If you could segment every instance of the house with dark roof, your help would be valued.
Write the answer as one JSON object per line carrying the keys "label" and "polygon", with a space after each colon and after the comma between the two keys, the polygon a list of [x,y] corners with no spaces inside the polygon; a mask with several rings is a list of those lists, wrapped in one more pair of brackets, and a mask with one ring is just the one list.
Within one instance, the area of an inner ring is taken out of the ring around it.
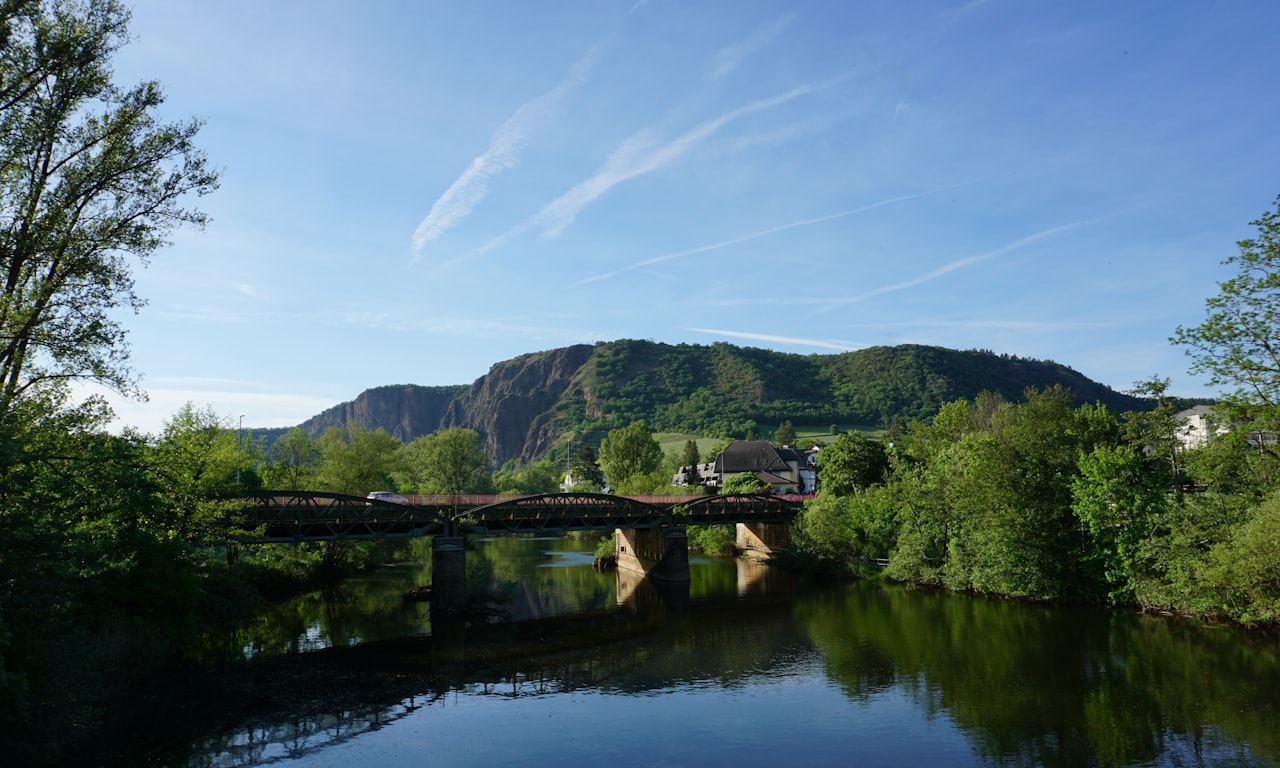
{"label": "house with dark roof", "polygon": [[728,477],[743,473],[751,473],[779,494],[812,493],[815,486],[815,469],[811,453],[788,447],[776,448],[767,441],[754,440],[750,441],[735,441],[724,449],[714,462],[690,467],[682,467],[673,478],[672,485],[685,485],[698,484],[713,492],[724,484]]}

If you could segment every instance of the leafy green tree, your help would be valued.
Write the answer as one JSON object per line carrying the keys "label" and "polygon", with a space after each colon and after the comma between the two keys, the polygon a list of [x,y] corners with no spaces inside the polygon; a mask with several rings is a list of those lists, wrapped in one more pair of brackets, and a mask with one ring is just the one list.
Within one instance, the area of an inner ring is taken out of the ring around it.
{"label": "leafy green tree", "polygon": [[1247,519],[1233,528],[1227,538],[1213,547],[1207,559],[1205,578],[1216,598],[1219,610],[1233,620],[1249,624],[1280,624],[1280,540],[1280,496],[1274,496],[1250,511]]}
{"label": "leafy green tree", "polygon": [[1153,377],[1145,381],[1136,382],[1129,394],[1156,401],[1156,407],[1148,411],[1134,411],[1123,414],[1123,436],[1129,444],[1140,447],[1147,458],[1149,471],[1159,474],[1170,487],[1180,487],[1184,470],[1182,466],[1183,445],[1179,435],[1179,425],[1176,416],[1178,408],[1168,393],[1169,378]]}
{"label": "leafy green tree", "polygon": [[723,481],[720,494],[750,495],[771,492],[771,486],[757,477],[753,472],[742,472],[731,475]]}
{"label": "leafy green tree", "polygon": [[1095,558],[1101,563],[1111,600],[1123,603],[1134,600],[1139,576],[1142,570],[1138,557],[1142,543],[1150,537],[1156,521],[1162,518],[1167,505],[1168,489],[1148,468],[1146,460],[1131,445],[1096,447],[1079,461],[1080,474],[1073,479],[1072,487],[1074,512],[1089,532]]}
{"label": "leafy green tree", "polygon": [[794,446],[797,441],[797,435],[791,420],[786,420],[779,426],[774,435],[773,444],[778,445],[783,445]]}
{"label": "leafy green tree", "polygon": [[155,447],[160,470],[168,473],[165,479],[177,481],[204,497],[213,498],[230,494],[242,487],[255,488],[260,486],[257,469],[260,456],[256,444],[250,439],[242,439],[229,418],[219,414],[210,406],[200,407],[188,402],[166,421]]}
{"label": "leafy green tree", "polygon": [[1235,276],[1219,284],[1219,294],[1206,300],[1207,318],[1200,324],[1190,328],[1179,326],[1170,341],[1185,347],[1192,360],[1191,373],[1208,375],[1210,384],[1234,388],[1225,395],[1219,408],[1229,419],[1250,429],[1261,423],[1267,429],[1275,429],[1280,422],[1280,199],[1278,195],[1275,210],[1267,212],[1250,224],[1258,230],[1255,237],[1237,242],[1239,252],[1222,262],[1239,270]]}
{"label": "leafy green tree", "polygon": [[0,205],[0,275],[4,275],[0,306],[0,413],[10,411],[15,400],[34,387],[72,379],[89,379],[127,393],[135,390],[119,316],[144,304],[135,293],[130,264],[147,260],[177,225],[203,225],[204,214],[181,206],[182,198],[212,192],[218,181],[194,143],[199,122],[162,124],[156,114],[164,100],[158,83],[148,81],[126,89],[112,84],[112,57],[128,39],[129,12],[118,0],[12,0],[0,8],[4,36],[0,52]]}
{"label": "leafy green tree", "polygon": [[847,498],[828,495],[816,497],[806,502],[793,527],[795,549],[801,562],[810,561],[814,565],[825,569],[842,570],[848,568],[855,556],[853,544],[854,538],[850,516],[850,504]]}
{"label": "leafy green tree", "polygon": [[532,463],[520,469],[504,469],[494,473],[493,480],[494,490],[500,494],[511,494],[532,495],[558,492],[560,483],[559,466],[551,460],[547,459]]}
{"label": "leafy green tree", "polygon": [[65,393],[54,398],[55,386],[22,397],[0,419],[0,732],[16,765],[43,765],[94,723],[93,699],[106,685],[160,665],[191,635],[202,596],[196,554],[188,545],[190,508],[171,504],[162,493],[145,438],[129,431],[117,437],[103,432],[110,412],[99,402],[70,405]]}
{"label": "leafy green tree", "polygon": [[835,441],[820,450],[817,456],[819,475],[819,491],[824,494],[839,495],[849,495],[883,481],[889,468],[888,452],[882,442],[868,438],[858,431],[850,431],[839,435]]}
{"label": "leafy green tree", "polygon": [[315,483],[314,479],[322,458],[320,446],[311,436],[296,426],[276,440],[269,450],[270,462],[264,470],[264,482],[268,487],[284,490],[307,490]]}
{"label": "leafy green tree", "polygon": [[600,464],[609,483],[616,488],[621,488],[634,476],[654,474],[662,467],[663,454],[661,448],[644,421],[636,421],[625,427],[611,430],[600,446]]}
{"label": "leafy green tree", "polygon": [[318,443],[323,456],[316,477],[317,490],[356,495],[364,495],[372,491],[393,488],[392,473],[397,469],[397,451],[401,446],[401,442],[380,428],[372,431],[354,422],[343,428],[330,427],[320,437]]}
{"label": "leafy green tree", "polygon": [[492,487],[488,466],[488,458],[484,451],[479,434],[474,430],[456,427],[420,437],[402,448],[399,454],[399,467],[395,473],[403,490],[425,494],[464,494],[488,492]]}

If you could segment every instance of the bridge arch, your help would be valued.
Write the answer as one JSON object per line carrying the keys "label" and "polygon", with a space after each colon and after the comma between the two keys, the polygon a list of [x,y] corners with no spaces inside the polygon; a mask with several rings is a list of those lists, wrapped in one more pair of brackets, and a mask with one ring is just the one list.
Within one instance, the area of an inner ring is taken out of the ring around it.
{"label": "bridge arch", "polygon": [[606,530],[618,528],[648,528],[662,526],[669,516],[669,510],[636,498],[596,493],[551,493],[505,499],[457,513],[453,518],[460,528],[476,528],[489,532],[533,532],[587,530]]}

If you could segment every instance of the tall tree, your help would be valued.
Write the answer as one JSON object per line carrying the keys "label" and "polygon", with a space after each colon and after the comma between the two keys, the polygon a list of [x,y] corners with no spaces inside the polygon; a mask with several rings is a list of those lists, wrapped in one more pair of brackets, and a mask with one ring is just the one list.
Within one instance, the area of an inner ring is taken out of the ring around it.
{"label": "tall tree", "polygon": [[794,446],[797,441],[797,435],[791,420],[785,420],[778,428],[775,432],[774,437],[773,444],[778,445]]}
{"label": "tall tree", "polygon": [[355,423],[349,423],[344,429],[330,427],[318,438],[323,457],[316,479],[318,489],[347,494],[363,495],[371,491],[387,489],[392,486],[391,476],[396,467],[396,453],[402,443],[381,428],[372,431]]}
{"label": "tall tree", "polygon": [[696,466],[701,461],[696,439],[691,438],[686,441],[684,446],[680,461],[681,466]]}
{"label": "tall tree", "polygon": [[269,450],[270,463],[265,472],[265,481],[270,488],[297,490],[308,489],[312,484],[322,456],[318,443],[301,429],[296,427],[276,440]]}
{"label": "tall tree", "polygon": [[9,412],[15,399],[34,388],[85,378],[128,393],[136,389],[128,367],[120,309],[137,310],[144,302],[134,291],[132,263],[142,263],[162,245],[171,229],[183,224],[202,225],[206,216],[181,204],[183,198],[213,191],[218,180],[193,142],[200,122],[160,123],[155,113],[164,100],[158,83],[150,81],[125,89],[112,84],[111,58],[127,40],[128,10],[117,0],[11,0],[0,6],[0,206],[0,278],[0,415]]}
{"label": "tall tree", "polygon": [[604,476],[599,464],[598,456],[596,450],[590,446],[585,445],[575,450],[569,472],[575,483],[575,489],[582,490],[589,489],[598,491],[604,485]]}
{"label": "tall tree", "polygon": [[479,434],[473,430],[457,427],[419,437],[401,449],[399,466],[396,476],[404,490],[420,493],[458,494],[489,492],[492,484],[488,469],[488,459],[483,449]]}
{"label": "tall tree", "polygon": [[883,481],[889,467],[888,453],[880,441],[868,438],[859,432],[852,430],[842,434],[833,442],[819,451],[817,457],[819,469],[819,488],[824,495],[848,495]]}
{"label": "tall tree", "polygon": [[1224,396],[1221,407],[1227,416],[1243,424],[1266,423],[1271,430],[1280,422],[1280,199],[1278,195],[1275,208],[1250,224],[1257,229],[1256,237],[1237,242],[1239,252],[1222,262],[1239,270],[1235,276],[1219,284],[1219,294],[1206,300],[1207,317],[1201,324],[1189,328],[1179,326],[1171,341],[1187,347],[1186,352],[1192,359],[1191,373],[1208,374],[1210,384],[1234,388]]}
{"label": "tall tree", "polygon": [[600,446],[600,462],[609,483],[616,488],[637,476],[655,473],[661,466],[663,456],[662,450],[644,421],[636,421],[625,427],[610,431]]}

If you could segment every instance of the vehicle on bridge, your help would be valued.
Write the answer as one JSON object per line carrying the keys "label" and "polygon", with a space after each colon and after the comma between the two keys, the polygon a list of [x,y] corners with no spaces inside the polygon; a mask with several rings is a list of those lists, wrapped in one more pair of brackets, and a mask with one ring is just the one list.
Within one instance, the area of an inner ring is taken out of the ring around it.
{"label": "vehicle on bridge", "polygon": [[394,492],[382,491],[375,491],[368,494],[366,498],[373,500],[381,501],[399,504],[407,505],[411,504],[408,498]]}

